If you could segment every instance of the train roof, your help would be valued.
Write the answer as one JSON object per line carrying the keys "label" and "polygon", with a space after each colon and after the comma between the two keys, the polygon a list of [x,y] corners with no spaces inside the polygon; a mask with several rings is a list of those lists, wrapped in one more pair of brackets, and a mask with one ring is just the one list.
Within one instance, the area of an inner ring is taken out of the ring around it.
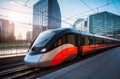
{"label": "train roof", "polygon": [[60,28],[56,29],[53,29],[52,32],[65,34],[68,33],[79,33],[77,30],[69,28]]}
{"label": "train roof", "polygon": [[84,31],[80,31],[79,30],[80,34],[90,36],[95,36],[92,34]]}
{"label": "train roof", "polygon": [[74,33],[83,35],[88,36],[100,38],[112,40],[119,41],[118,39],[107,37],[94,34],[83,31],[77,30],[70,28],[60,28],[56,29],[53,29],[52,32],[55,32],[57,35],[57,33],[62,34],[70,33]]}
{"label": "train roof", "polygon": [[112,38],[104,36],[102,36],[90,33],[84,31],[80,31],[79,30],[80,34],[90,36],[99,38],[104,39],[112,40],[116,41],[120,41],[119,39]]}

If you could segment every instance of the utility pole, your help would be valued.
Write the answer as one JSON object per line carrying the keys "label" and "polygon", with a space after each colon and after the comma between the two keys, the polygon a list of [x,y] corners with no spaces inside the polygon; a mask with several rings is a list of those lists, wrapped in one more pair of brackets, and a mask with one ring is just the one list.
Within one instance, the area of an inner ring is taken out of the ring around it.
{"label": "utility pole", "polygon": [[45,12],[42,12],[42,32],[43,30],[43,13]]}

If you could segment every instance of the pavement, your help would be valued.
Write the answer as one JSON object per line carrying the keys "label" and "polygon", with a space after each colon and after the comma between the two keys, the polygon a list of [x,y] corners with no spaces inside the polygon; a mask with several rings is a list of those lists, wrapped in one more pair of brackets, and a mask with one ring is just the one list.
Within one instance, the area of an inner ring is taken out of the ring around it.
{"label": "pavement", "polygon": [[105,52],[95,56],[79,62],[64,68],[51,73],[38,78],[36,79],[120,79],[120,47],[117,47],[110,50],[106,51]]}

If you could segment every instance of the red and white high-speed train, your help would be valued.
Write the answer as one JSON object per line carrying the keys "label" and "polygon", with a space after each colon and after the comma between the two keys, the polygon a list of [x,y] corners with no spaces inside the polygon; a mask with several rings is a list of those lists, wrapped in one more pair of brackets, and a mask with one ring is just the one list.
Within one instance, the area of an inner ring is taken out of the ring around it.
{"label": "red and white high-speed train", "polygon": [[77,57],[79,57],[83,55],[103,49],[120,45],[120,41],[116,39],[100,36],[84,32],[73,29],[65,28],[58,28],[60,29],[56,29],[45,31],[41,33],[40,34],[31,45],[27,54],[24,59],[25,64],[28,66],[33,67],[45,67],[54,66],[59,64],[65,61],[73,59]]}

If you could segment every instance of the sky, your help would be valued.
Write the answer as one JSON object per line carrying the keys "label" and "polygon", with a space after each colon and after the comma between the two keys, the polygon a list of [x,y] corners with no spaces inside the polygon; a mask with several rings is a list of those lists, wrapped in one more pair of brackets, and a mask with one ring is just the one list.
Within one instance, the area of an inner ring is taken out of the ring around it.
{"label": "sky", "polygon": [[[32,0],[31,0],[27,3],[27,6],[26,5],[25,7],[25,2],[28,0],[0,0],[0,16],[1,14],[0,18],[4,18],[12,21],[15,23],[15,36],[18,37],[19,37],[21,34],[24,40],[26,37],[26,32],[28,31],[32,31],[32,24],[31,26],[32,22],[32,20],[33,14],[32,16],[33,10],[32,6],[38,1]],[[31,7],[29,8],[30,7],[26,7],[29,6]]]}
{"label": "sky", "polygon": [[[59,5],[60,7],[62,18],[62,27],[71,27],[74,22],[78,19],[81,18],[85,18],[92,14],[99,13],[97,12],[107,11],[115,14],[120,15],[120,0],[58,0]],[[20,34],[21,33],[25,39],[26,36],[26,32],[28,31],[32,31],[32,18],[33,8],[32,8],[35,3],[39,1],[40,0],[0,0],[0,18],[5,18],[15,22],[16,27],[15,28],[15,34],[16,36]],[[27,6],[25,6],[25,4],[27,1]]]}
{"label": "sky", "polygon": [[[76,21],[75,20],[79,19],[80,18],[85,18],[92,14],[99,13],[97,12],[107,11],[115,14],[120,15],[120,0],[58,0],[61,10],[62,15],[62,19],[72,24]],[[66,23],[65,25],[67,26]]]}

